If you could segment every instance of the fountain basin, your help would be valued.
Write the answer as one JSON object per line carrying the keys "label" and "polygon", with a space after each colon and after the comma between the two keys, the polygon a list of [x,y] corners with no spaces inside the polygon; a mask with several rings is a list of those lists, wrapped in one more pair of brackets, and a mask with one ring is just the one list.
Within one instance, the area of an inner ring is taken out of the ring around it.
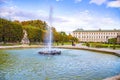
{"label": "fountain basin", "polygon": [[53,50],[49,51],[42,51],[38,52],[39,54],[44,55],[60,55],[61,53],[61,51]]}
{"label": "fountain basin", "polygon": [[0,63],[1,61],[0,68],[0,80],[40,80],[80,80],[102,80],[108,77],[114,76],[120,74],[120,57],[114,55],[101,53],[102,52],[97,52],[81,50],[69,49],[62,49],[56,48],[52,49],[52,51],[56,50],[57,51],[61,51],[61,54],[63,55],[54,55],[56,56],[50,55],[41,55],[37,52],[45,51],[49,51],[49,50],[42,48],[23,48],[19,49],[8,49],[0,50]]}

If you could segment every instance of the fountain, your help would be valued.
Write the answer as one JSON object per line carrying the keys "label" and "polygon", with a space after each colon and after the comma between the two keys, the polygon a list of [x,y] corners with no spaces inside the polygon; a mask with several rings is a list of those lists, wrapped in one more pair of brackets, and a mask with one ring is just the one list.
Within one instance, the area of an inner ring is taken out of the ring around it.
{"label": "fountain", "polygon": [[53,50],[52,47],[52,28],[51,30],[52,24],[52,19],[53,9],[54,8],[50,7],[49,18],[49,23],[50,23],[48,27],[47,25],[47,33],[45,39],[45,43],[46,41],[47,45],[45,49],[45,50],[37,52],[40,54],[47,55],[60,55],[61,53],[61,51]]}

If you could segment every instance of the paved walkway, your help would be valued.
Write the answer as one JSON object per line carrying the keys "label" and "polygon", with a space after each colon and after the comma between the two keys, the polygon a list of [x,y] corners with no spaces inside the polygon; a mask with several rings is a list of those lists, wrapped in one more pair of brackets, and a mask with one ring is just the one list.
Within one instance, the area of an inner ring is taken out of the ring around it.
{"label": "paved walkway", "polygon": [[19,48],[35,48],[44,47],[41,45],[16,45],[12,46],[0,46],[0,49],[6,49]]}
{"label": "paved walkway", "polygon": [[120,75],[118,75],[116,76],[104,79],[102,80],[120,80]]}

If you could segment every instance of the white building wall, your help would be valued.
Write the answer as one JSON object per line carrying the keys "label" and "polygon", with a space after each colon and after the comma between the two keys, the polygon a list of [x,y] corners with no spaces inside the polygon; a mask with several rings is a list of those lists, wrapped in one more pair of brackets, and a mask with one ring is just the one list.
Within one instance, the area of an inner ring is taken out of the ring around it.
{"label": "white building wall", "polygon": [[90,32],[92,31],[88,32],[87,30],[87,32],[83,31],[84,32],[73,32],[73,36],[78,38],[80,40],[78,41],[85,42],[107,42],[109,38],[116,38],[118,33],[120,33],[120,32],[112,32],[114,31],[108,32],[109,31],[105,32],[101,31],[103,32],[99,31],[101,32]]}

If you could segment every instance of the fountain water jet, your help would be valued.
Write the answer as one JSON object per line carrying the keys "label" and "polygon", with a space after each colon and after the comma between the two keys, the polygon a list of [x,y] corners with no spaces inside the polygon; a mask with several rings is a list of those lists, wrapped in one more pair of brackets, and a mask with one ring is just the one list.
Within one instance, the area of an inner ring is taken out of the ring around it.
{"label": "fountain water jet", "polygon": [[47,32],[45,40],[47,42],[47,46],[45,50],[44,51],[40,51],[38,52],[39,54],[48,55],[60,55],[61,53],[61,51],[53,50],[52,47],[52,28],[51,30],[52,25],[52,21],[53,9],[54,8],[50,7],[49,18],[49,23],[50,23],[48,27],[47,25]]}

